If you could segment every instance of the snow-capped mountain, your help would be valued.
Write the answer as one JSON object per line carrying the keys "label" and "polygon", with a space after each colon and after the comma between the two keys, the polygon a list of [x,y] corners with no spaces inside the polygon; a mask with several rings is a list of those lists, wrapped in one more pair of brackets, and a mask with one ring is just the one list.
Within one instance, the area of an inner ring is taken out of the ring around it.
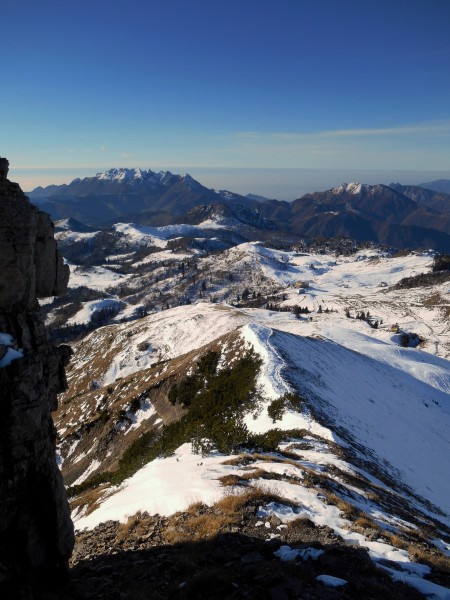
{"label": "snow-capped mountain", "polygon": [[344,184],[326,191],[307,194],[291,203],[283,205],[273,202],[261,203],[259,209],[262,215],[274,221],[277,227],[310,239],[316,237],[346,237],[366,241],[372,241],[396,247],[431,248],[447,252],[450,248],[450,219],[448,213],[441,213],[418,202],[404,193],[385,185],[369,185],[352,182]]}
{"label": "snow-capped mountain", "polygon": [[190,209],[198,205],[238,202],[241,205],[252,208],[257,206],[257,202],[229,192],[218,192],[206,188],[188,174],[177,175],[167,171],[155,172],[151,170],[118,168],[90,177],[74,179],[70,184],[36,189],[29,193],[31,200],[39,204],[42,209],[48,211],[55,220],[71,217],[90,226],[112,224],[119,221],[131,221],[149,225],[163,225],[169,223],[180,222],[180,217]]}
{"label": "snow-capped mountain", "polygon": [[411,186],[368,185],[356,182],[346,183],[326,191],[307,194],[291,203],[272,200],[250,195],[245,197],[228,190],[213,190],[207,188],[187,174],[179,175],[166,171],[155,172],[150,170],[118,168],[83,179],[76,179],[67,185],[36,188],[29,196],[56,220],[70,217],[91,226],[104,227],[119,222],[133,222],[137,224],[156,226],[186,222],[186,213],[197,207],[224,204],[229,207],[239,205],[245,210],[258,209],[261,218],[270,221],[272,230],[279,232],[279,236],[293,235],[310,239],[318,237],[348,237],[362,241],[370,241],[400,248],[430,248],[443,252],[450,251],[450,198],[444,194]]}

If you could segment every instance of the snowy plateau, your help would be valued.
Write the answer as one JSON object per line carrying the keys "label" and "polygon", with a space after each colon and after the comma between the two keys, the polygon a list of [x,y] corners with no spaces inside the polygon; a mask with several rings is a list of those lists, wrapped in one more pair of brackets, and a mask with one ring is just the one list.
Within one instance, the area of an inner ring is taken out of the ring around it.
{"label": "snowy plateau", "polygon": [[[268,497],[257,506],[254,527],[266,541],[280,540],[273,556],[281,563],[291,561],[321,563],[321,545],[287,544],[284,535],[298,521],[329,531],[345,545],[365,549],[376,568],[430,598],[450,598],[448,579],[450,560],[450,278],[444,275],[432,280],[433,253],[393,252],[372,245],[303,247],[293,244],[277,250],[261,243],[233,241],[219,219],[198,224],[155,227],[117,223],[107,237],[104,231],[77,231],[61,225],[57,238],[72,270],[68,296],[41,303],[54,339],[70,342],[74,354],[67,369],[68,387],[54,416],[58,432],[58,460],[71,497],[75,528],[86,535],[102,523],[116,521],[125,525],[133,515],[158,515],[167,519],[194,506],[212,507],[233,495],[243,495],[255,489]],[[182,423],[214,382],[240,365],[250,356],[257,368],[250,402],[232,416],[244,439],[226,452],[212,445],[206,425],[199,437],[180,438],[180,444],[152,455],[151,448],[176,423]],[[322,569],[315,583],[341,591],[347,584],[346,578]],[[173,390],[189,389],[186,382],[197,385],[188,400],[176,400]],[[216,357],[216,364],[203,378],[202,363],[202,357]],[[125,457],[135,456],[139,455],[129,470],[124,469]],[[405,277],[414,283],[398,285]]]}

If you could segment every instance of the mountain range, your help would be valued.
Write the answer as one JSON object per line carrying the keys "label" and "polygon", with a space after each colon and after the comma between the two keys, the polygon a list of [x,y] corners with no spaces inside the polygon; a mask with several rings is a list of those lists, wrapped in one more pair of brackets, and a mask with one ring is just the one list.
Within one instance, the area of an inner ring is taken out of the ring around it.
{"label": "mountain range", "polygon": [[[253,195],[245,196],[224,190],[217,191],[207,188],[187,174],[178,175],[165,171],[156,172],[138,169],[112,169],[96,176],[73,180],[70,184],[36,189],[29,193],[30,198],[43,210],[48,211],[55,220],[71,217],[89,226],[108,227],[119,222],[131,222],[143,225],[158,226],[191,222],[201,213],[212,215],[231,211],[236,219],[248,224],[258,230],[266,230],[308,239],[345,237],[363,241],[370,241],[400,248],[429,248],[444,252],[450,251],[450,195],[440,191],[395,183],[388,185],[344,184],[326,191],[309,193],[291,202],[267,199]],[[445,188],[444,182],[434,182],[437,187]]]}
{"label": "mountain range", "polygon": [[[304,196],[291,204],[261,199],[256,206],[238,204],[233,193],[208,191],[218,202],[193,205],[173,223],[158,227],[150,224],[117,222],[109,227],[88,226],[69,217],[56,223],[58,245],[72,272],[67,296],[41,301],[41,311],[53,339],[69,342],[73,353],[67,369],[68,390],[61,396],[55,419],[59,465],[69,493],[77,540],[73,558],[77,580],[90,587],[89,594],[75,593],[71,597],[113,597],[119,584],[121,593],[136,584],[148,597],[371,598],[448,598],[450,554],[448,455],[450,344],[448,324],[449,261],[430,252],[396,252],[391,248],[346,239],[303,241],[292,231],[342,226],[367,235],[381,227],[392,233],[415,228],[424,233],[419,216],[447,215],[424,203],[433,201],[433,192],[352,183]],[[211,562],[170,568],[170,580],[176,582],[173,596],[153,577],[186,556],[183,543]],[[99,186],[134,189],[146,184],[116,173],[89,184]],[[153,187],[199,190],[192,182],[159,174]],[[195,595],[197,577],[217,582],[218,565],[222,584],[218,595]],[[117,580],[90,577],[93,563],[101,573],[121,573]],[[264,592],[266,573],[278,576],[268,595]],[[154,570],[148,569],[148,555],[163,557]],[[145,574],[129,571],[132,559]],[[149,209],[135,216],[151,221]],[[336,581],[343,589],[334,594]]]}

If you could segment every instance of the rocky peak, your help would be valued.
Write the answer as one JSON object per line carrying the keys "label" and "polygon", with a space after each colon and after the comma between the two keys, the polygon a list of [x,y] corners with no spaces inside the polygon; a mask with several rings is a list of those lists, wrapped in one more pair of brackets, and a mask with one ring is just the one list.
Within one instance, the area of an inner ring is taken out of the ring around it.
{"label": "rocky peak", "polygon": [[18,185],[7,180],[8,161],[0,158],[0,344],[3,357],[0,361],[0,385],[2,405],[2,417],[0,421],[0,595],[4,598],[34,598],[34,591],[38,585],[46,586],[64,572],[73,547],[73,529],[62,479],[56,463],[55,448],[56,434],[51,415],[57,406],[57,395],[66,385],[64,367],[71,350],[67,348],[55,348],[48,340],[44,325],[39,314],[38,297],[57,295],[65,292],[69,275],[68,267],[64,265],[53,236],[53,225],[48,215],[33,207]]}
{"label": "rocky peak", "polygon": [[6,158],[0,157],[0,179],[6,179],[8,174],[9,166],[9,162]]}

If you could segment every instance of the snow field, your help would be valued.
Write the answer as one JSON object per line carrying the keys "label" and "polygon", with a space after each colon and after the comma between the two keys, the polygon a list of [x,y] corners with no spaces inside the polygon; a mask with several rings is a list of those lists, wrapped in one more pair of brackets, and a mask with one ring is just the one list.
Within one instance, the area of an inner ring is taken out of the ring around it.
{"label": "snow field", "polygon": [[[331,465],[348,473],[359,471],[327,450],[326,441],[341,444],[356,442],[380,469],[405,486],[405,496],[415,493],[431,505],[409,496],[412,505],[446,523],[450,511],[450,480],[448,476],[450,401],[450,365],[440,344],[449,337],[439,318],[437,308],[411,310],[421,291],[387,292],[381,284],[391,285],[403,277],[427,271],[431,259],[427,254],[388,259],[373,251],[346,258],[327,256],[303,256],[266,249],[257,244],[244,244],[227,251],[229,257],[250,270],[261,269],[265,276],[283,286],[292,285],[299,280],[311,280],[310,288],[304,296],[286,287],[287,304],[305,303],[313,309],[322,304],[340,312],[313,316],[313,320],[261,309],[240,309],[208,303],[179,307],[149,316],[132,324],[136,332],[129,346],[122,347],[110,364],[102,382],[106,384],[121,376],[137,372],[156,358],[172,358],[194,350],[241,326],[243,343],[254,348],[263,361],[258,383],[266,399],[257,416],[247,415],[244,420],[250,431],[260,434],[272,429],[305,429],[311,433],[310,449],[298,451],[297,465],[259,461],[251,467],[302,480],[302,468],[320,471]],[[226,457],[213,454],[203,457],[191,453],[190,444],[184,444],[172,456],[151,462],[115,490],[110,490],[99,508],[89,515],[75,515],[77,529],[91,528],[107,519],[123,520],[139,511],[169,515],[197,501],[213,504],[225,493],[217,478],[230,473],[241,475],[248,471],[222,464]],[[295,503],[298,510],[280,506],[260,507],[266,517],[275,514],[283,521],[304,516],[318,525],[327,525],[350,543],[366,547],[374,561],[393,560],[403,568],[394,575],[437,598],[448,598],[448,590],[421,579],[428,568],[412,562],[407,552],[380,540],[366,540],[362,534],[351,531],[351,523],[342,517],[337,506],[325,504],[323,497],[312,489],[287,481],[268,481],[260,479],[254,483]],[[343,310],[347,305],[354,311],[367,307],[386,323],[401,322],[404,328],[436,336],[437,344],[427,350],[401,348],[387,329],[372,330],[365,322],[344,317]],[[318,423],[307,410],[299,413],[288,410],[274,425],[266,412],[271,401],[289,391],[298,391],[321,417]],[[366,512],[384,529],[395,532],[403,523],[380,510],[364,496],[364,491],[345,484],[352,503]],[[153,343],[145,362],[136,359],[135,345],[146,339]],[[362,476],[383,486],[373,475],[359,470]],[[445,551],[445,541],[437,539],[435,544]],[[118,329],[124,334],[131,324],[125,324]],[[323,580],[324,585],[332,585],[331,580]],[[280,448],[289,448],[290,441]]]}

